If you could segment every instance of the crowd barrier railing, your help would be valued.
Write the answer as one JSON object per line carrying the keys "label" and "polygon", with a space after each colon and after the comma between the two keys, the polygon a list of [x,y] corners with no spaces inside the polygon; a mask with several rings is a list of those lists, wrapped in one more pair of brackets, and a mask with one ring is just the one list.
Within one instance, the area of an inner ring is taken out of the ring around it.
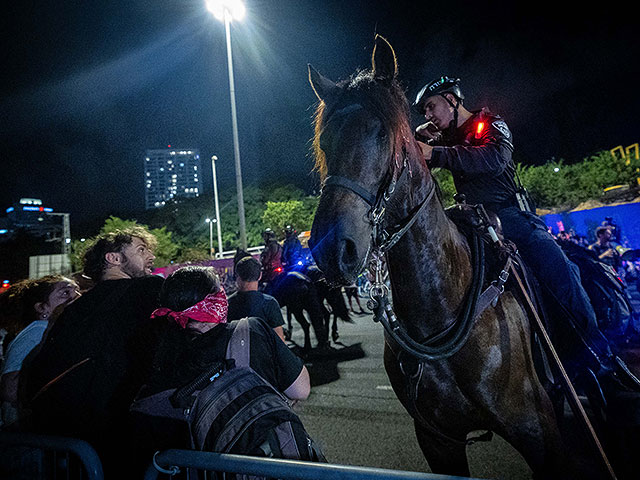
{"label": "crowd barrier railing", "polygon": [[180,470],[189,468],[198,470],[233,473],[261,476],[272,478],[299,480],[336,480],[340,479],[361,480],[471,480],[467,477],[448,476],[428,473],[343,465],[247,456],[188,450],[170,449],[155,454],[151,463],[145,473],[144,480],[156,480],[160,473],[167,474],[177,474]]}
{"label": "crowd barrier railing", "polygon": [[[0,431],[0,445],[3,467],[10,468],[12,462],[20,462],[20,456],[10,450],[19,447],[27,447],[43,453],[34,459],[33,454],[25,461],[39,462],[44,472],[52,472],[56,478],[98,480],[104,480],[104,474],[101,461],[95,450],[85,441],[79,439],[21,432]],[[25,471],[22,472],[24,478]]]}

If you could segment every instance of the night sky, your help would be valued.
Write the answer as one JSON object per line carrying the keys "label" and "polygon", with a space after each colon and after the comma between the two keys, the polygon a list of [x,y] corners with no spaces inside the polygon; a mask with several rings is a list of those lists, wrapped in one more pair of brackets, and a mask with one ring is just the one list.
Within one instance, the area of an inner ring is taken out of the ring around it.
{"label": "night sky", "polygon": [[[246,0],[247,14],[242,23],[233,23],[232,40],[244,185],[277,181],[293,182],[311,193],[316,186],[310,157],[311,119],[315,98],[307,79],[307,62],[334,80],[344,79],[357,69],[369,67],[375,32],[385,36],[397,51],[401,80],[410,99],[428,81],[442,74],[460,77],[469,110],[485,106],[502,115],[513,131],[517,161],[537,165],[555,157],[572,163],[600,150],[640,142],[636,113],[640,110],[637,69],[640,58],[639,20],[623,4],[600,2],[595,10],[584,3],[509,2],[501,6],[487,2],[441,2],[298,0]],[[144,204],[143,158],[146,148],[199,148],[203,162],[205,195],[211,191],[210,156],[218,155],[218,178],[221,189],[235,185],[224,26],[205,9],[204,0],[83,0],[14,2],[3,11],[3,78],[0,111],[1,157],[0,208],[6,208],[22,197],[37,197],[59,212],[71,212],[72,224],[112,213],[140,211]]]}

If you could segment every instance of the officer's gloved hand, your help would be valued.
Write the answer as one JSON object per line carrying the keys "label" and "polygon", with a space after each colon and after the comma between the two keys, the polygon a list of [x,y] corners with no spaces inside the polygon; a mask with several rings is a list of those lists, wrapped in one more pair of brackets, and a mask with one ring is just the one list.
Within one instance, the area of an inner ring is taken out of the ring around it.
{"label": "officer's gloved hand", "polygon": [[436,126],[433,122],[430,121],[420,125],[416,128],[414,136],[419,141],[427,143],[431,143],[438,140],[441,136],[441,132]]}

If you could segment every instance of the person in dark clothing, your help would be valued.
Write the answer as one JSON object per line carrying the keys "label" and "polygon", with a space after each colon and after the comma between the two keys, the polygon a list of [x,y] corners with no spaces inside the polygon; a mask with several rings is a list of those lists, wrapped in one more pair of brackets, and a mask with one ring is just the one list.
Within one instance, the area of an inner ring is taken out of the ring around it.
{"label": "person in dark clothing", "polygon": [[141,226],[101,235],[87,251],[84,258],[84,272],[97,284],[65,309],[55,323],[40,350],[32,359],[27,367],[23,400],[32,413],[32,429],[37,432],[75,437],[87,440],[97,451],[102,461],[107,478],[121,477],[123,464],[127,463],[126,452],[122,448],[122,441],[128,434],[128,407],[147,375],[154,355],[155,340],[148,336],[149,316],[158,305],[158,295],[163,282],[162,278],[151,275],[156,239]]}
{"label": "person in dark clothing", "polygon": [[[213,364],[224,359],[227,345],[237,322],[228,323],[228,306],[225,292],[220,286],[217,276],[211,267],[189,266],[177,270],[166,279],[160,294],[160,308],[153,313],[156,328],[161,332],[161,339],[150,374],[139,396],[143,398],[168,389],[180,387],[190,382]],[[310,391],[310,381],[307,369],[267,324],[258,318],[249,318],[250,367],[290,400],[306,400]],[[185,423],[154,416],[134,414],[135,432],[132,442],[139,457],[148,458],[155,451],[170,448],[190,448],[188,431]]]}
{"label": "person in dark clothing", "polygon": [[228,313],[228,317],[229,321],[236,320],[246,317],[258,317],[264,320],[278,335],[284,342],[284,334],[283,329],[284,321],[280,306],[275,298],[262,292],[258,291],[258,284],[261,277],[261,266],[259,261],[250,256],[242,259],[236,264],[235,271],[238,290],[228,297],[229,308]]}
{"label": "person in dark clothing", "polygon": [[268,228],[263,232],[263,238],[265,246],[260,256],[260,260],[262,268],[262,277],[261,282],[267,284],[273,280],[282,270],[282,247],[278,242],[272,229]]}
{"label": "person in dark clothing", "polygon": [[302,260],[302,246],[300,240],[298,239],[296,230],[288,224],[285,229],[285,239],[283,243],[282,254],[282,259],[283,267],[288,271],[296,267],[297,263]]}
{"label": "person in dark clothing", "polygon": [[578,267],[569,260],[548,230],[545,224],[527,204],[515,180],[516,171],[512,156],[514,148],[511,132],[503,119],[485,108],[471,112],[463,106],[464,97],[459,86],[460,79],[443,76],[424,86],[417,96],[414,107],[428,121],[416,128],[416,136],[426,161],[430,168],[444,168],[451,171],[457,192],[465,195],[466,202],[470,204],[481,204],[499,217],[504,237],[514,243],[525,262],[542,285],[547,286],[558,302],[574,315],[596,351],[602,364],[612,365],[611,352],[605,338],[599,330],[595,314],[587,294],[582,286]]}
{"label": "person in dark clothing", "polygon": [[601,226],[596,229],[596,235],[597,241],[589,246],[588,248],[596,253],[600,261],[608,265],[609,265],[617,271],[622,265],[621,257],[616,249],[616,245],[612,243],[613,237],[611,227],[607,226]]}

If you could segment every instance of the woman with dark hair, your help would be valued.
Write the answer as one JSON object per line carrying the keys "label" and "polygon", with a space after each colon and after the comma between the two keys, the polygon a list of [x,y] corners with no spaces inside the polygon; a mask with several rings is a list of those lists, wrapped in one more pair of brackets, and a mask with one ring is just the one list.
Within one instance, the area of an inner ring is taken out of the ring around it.
{"label": "woman with dark hair", "polygon": [[60,275],[50,275],[37,279],[29,279],[18,282],[0,296],[0,328],[5,329],[7,333],[4,341],[7,345],[0,373],[0,399],[2,403],[2,422],[6,425],[18,420],[18,383],[23,363],[28,354],[38,346],[55,319],[64,307],[80,295],[78,285],[72,280]]}
{"label": "woman with dark hair", "polygon": [[[176,271],[166,278],[160,292],[159,301],[160,307],[151,314],[161,334],[150,377],[137,398],[145,398],[159,392],[186,385],[216,362],[224,360],[229,340],[236,326],[236,322],[227,323],[228,304],[226,294],[213,267],[189,266]],[[263,320],[249,317],[250,367],[280,392],[292,400],[306,399],[310,392],[310,381],[308,372],[302,362]],[[133,419],[137,437],[133,439],[132,446],[139,451],[136,456],[147,459],[155,451],[168,448],[191,448],[186,424],[148,415],[138,415],[134,414]]]}

